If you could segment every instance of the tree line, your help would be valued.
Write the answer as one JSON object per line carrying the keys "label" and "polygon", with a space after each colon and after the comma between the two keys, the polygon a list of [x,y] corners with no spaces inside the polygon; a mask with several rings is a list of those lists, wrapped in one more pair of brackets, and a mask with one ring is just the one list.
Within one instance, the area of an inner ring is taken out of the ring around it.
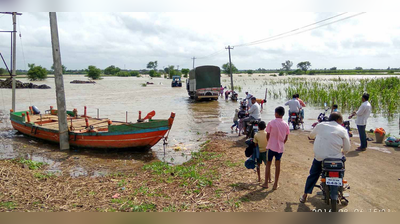
{"label": "tree line", "polygon": [[[130,77],[139,77],[143,74],[149,75],[151,77],[157,77],[172,78],[172,76],[179,76],[188,77],[190,69],[186,68],[179,70],[172,65],[167,66],[162,69],[158,69],[158,61],[149,61],[146,66],[147,70],[123,70],[113,64],[102,70],[93,65],[89,65],[87,69],[79,70],[67,70],[66,66],[62,65],[63,74],[79,74],[86,73],[89,78],[94,79],[98,79],[103,75],[109,76]],[[293,65],[293,61],[287,60],[281,64],[282,68],[276,69],[267,69],[261,68],[253,70],[240,70],[232,63],[232,74],[239,73],[245,73],[249,74],[258,73],[279,73],[280,76],[287,75],[299,75],[306,74],[310,75],[321,74],[357,74],[380,73],[385,72],[388,74],[394,74],[394,72],[400,72],[400,68],[374,69],[364,69],[361,67],[355,67],[355,69],[339,69],[336,67],[321,69],[310,69],[312,66],[309,61],[303,61],[298,63],[296,69],[292,69]],[[34,64],[28,64],[29,69],[26,73],[17,69],[17,74],[26,74],[30,80],[34,81],[37,80],[42,80],[46,79],[48,74],[54,74],[54,66],[49,70],[41,66],[37,66]],[[231,74],[229,62],[222,65],[222,72],[229,75]],[[8,75],[8,71],[4,68],[0,68],[0,75]]]}

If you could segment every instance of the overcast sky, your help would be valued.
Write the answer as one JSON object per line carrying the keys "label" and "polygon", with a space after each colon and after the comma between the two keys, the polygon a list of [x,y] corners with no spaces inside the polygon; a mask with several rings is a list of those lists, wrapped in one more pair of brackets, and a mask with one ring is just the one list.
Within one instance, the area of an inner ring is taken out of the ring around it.
{"label": "overcast sky", "polygon": [[[82,69],[91,64],[103,69],[110,65],[128,69],[144,69],[149,61],[158,61],[159,70],[168,65],[179,65],[179,68],[192,68],[192,56],[196,57],[195,66],[206,65],[215,65],[220,66],[228,61],[228,51],[223,49],[229,45],[237,46],[232,51],[232,61],[238,69],[254,69],[263,68],[270,69],[281,68],[281,63],[288,59],[296,64],[302,61],[310,61],[313,69],[336,67],[340,69],[360,67],[367,68],[375,68],[400,67],[400,13],[379,13],[369,12],[362,15],[303,33],[256,45],[239,47],[238,45],[280,34],[331,17],[341,13],[294,13],[248,12],[222,13],[208,12],[186,13],[113,13],[57,13],[62,59],[62,63],[69,69]],[[18,17],[17,30],[23,37],[17,39],[17,69],[27,69],[27,62],[50,68],[52,64],[52,54],[48,13],[24,13]],[[10,34],[0,32],[0,50],[8,64],[10,57]],[[12,30],[12,16],[0,14],[0,30]],[[358,12],[350,12],[325,23],[356,14]],[[218,52],[210,57],[205,56]],[[5,67],[1,62],[0,67]]]}

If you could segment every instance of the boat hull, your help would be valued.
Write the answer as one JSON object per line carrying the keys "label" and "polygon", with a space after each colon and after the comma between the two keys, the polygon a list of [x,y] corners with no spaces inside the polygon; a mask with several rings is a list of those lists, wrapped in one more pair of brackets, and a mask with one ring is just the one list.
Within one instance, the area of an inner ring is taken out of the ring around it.
{"label": "boat hull", "polygon": [[[69,144],[75,147],[96,148],[103,149],[107,148],[111,149],[134,148],[150,148],[159,142],[171,128],[174,118],[174,114],[172,114],[169,120],[159,120],[135,124],[118,125],[113,127],[109,126],[109,131],[77,132],[69,131]],[[33,124],[11,119],[11,123],[13,128],[26,135],[40,139],[56,143],[59,143],[59,135],[58,130],[48,129],[42,126]]]}

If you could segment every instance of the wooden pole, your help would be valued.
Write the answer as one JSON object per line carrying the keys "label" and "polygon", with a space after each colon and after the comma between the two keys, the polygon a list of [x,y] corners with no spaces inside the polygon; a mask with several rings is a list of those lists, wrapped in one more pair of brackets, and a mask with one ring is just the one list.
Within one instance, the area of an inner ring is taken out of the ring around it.
{"label": "wooden pole", "polygon": [[230,71],[231,84],[231,88],[232,92],[234,91],[233,78],[232,72],[232,68],[231,57],[230,50],[234,48],[232,46],[231,48],[228,44],[228,47],[225,49],[228,49],[229,53],[229,57]]}
{"label": "wooden pole", "polygon": [[53,55],[54,71],[56,90],[58,114],[59,134],[60,150],[64,150],[69,149],[69,138],[67,118],[65,96],[64,87],[61,58],[58,31],[56,12],[49,12],[50,21],[51,35]]}
{"label": "wooden pole", "polygon": [[13,111],[16,111],[16,17],[17,13],[15,12],[12,13],[13,23],[13,34],[12,58],[12,107]]}

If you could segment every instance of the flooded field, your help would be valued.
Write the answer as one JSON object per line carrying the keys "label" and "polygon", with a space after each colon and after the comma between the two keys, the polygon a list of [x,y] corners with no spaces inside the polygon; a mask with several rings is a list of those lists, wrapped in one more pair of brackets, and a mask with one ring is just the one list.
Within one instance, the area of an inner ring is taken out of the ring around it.
{"label": "flooded field", "polygon": [[[238,106],[238,102],[226,101],[221,98],[217,101],[203,102],[195,102],[189,99],[185,87],[179,88],[170,88],[171,80],[161,78],[113,77],[106,77],[95,84],[69,84],[73,79],[86,80],[83,75],[65,76],[64,79],[67,104],[68,109],[78,108],[78,114],[83,114],[83,107],[88,106],[88,116],[97,116],[97,109],[99,109],[101,117],[125,121],[125,115],[128,110],[128,121],[136,122],[139,109],[144,115],[153,110],[157,111],[155,119],[167,119],[171,112],[176,112],[176,117],[168,141],[168,145],[164,154],[162,140],[148,152],[142,152],[103,150],[88,150],[84,149],[64,151],[57,151],[58,145],[45,142],[18,134],[11,127],[8,116],[8,112],[11,107],[11,89],[0,89],[0,159],[5,159],[21,157],[47,163],[51,172],[67,172],[72,176],[99,176],[128,171],[134,167],[156,159],[164,160],[171,163],[180,164],[191,158],[191,152],[196,151],[203,142],[207,140],[207,134],[219,131],[227,132],[231,135],[236,134],[230,132],[234,110]],[[262,120],[268,121],[274,118],[274,108],[287,102],[284,85],[263,85],[264,80],[287,78],[255,74],[251,76],[245,74],[240,77],[235,75],[235,86],[240,86],[239,98],[245,98],[244,92],[248,91],[258,98],[264,98],[266,88],[277,92],[281,89],[281,94],[277,96],[267,96],[267,102],[262,113]],[[47,80],[34,82],[36,84],[46,84],[53,88],[47,90],[35,89],[17,89],[16,111],[25,110],[31,105],[36,105],[42,112],[52,106],[56,107],[54,79],[48,78]],[[399,113],[390,118],[376,114],[368,120],[367,130],[382,127],[389,133],[399,136]],[[305,120],[304,129],[309,130],[319,114],[323,110],[322,105],[305,108]],[[224,76],[222,80],[223,86],[229,86],[229,77]],[[367,78],[374,78],[370,76],[351,76],[352,79]],[[155,83],[145,87],[141,85],[147,81]],[[353,119],[350,127],[357,128]],[[321,76],[325,78],[337,78],[337,76]],[[346,118],[349,114],[344,114]]]}

